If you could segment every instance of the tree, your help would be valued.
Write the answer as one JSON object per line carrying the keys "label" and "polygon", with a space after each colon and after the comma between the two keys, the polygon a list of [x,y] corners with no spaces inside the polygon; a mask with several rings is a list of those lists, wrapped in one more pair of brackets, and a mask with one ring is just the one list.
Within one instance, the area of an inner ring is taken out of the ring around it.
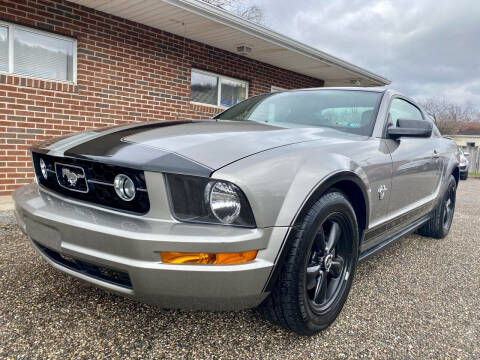
{"label": "tree", "polygon": [[469,122],[473,121],[477,112],[474,106],[469,102],[463,105],[454,103],[450,104],[447,108],[445,112],[445,121],[464,122]]}
{"label": "tree", "polygon": [[462,128],[462,124],[457,122],[449,121],[440,121],[436,122],[436,125],[442,135],[451,135],[458,134]]}
{"label": "tree", "polygon": [[235,14],[250,21],[261,24],[265,24],[265,17],[263,8],[257,5],[252,5],[248,4],[245,0],[200,0],[211,5],[218,7]]}
{"label": "tree", "polygon": [[444,98],[430,98],[420,102],[424,110],[433,118],[436,125],[442,134],[454,134],[459,132],[464,126],[464,124],[469,122],[474,121],[480,117],[479,113],[471,103],[462,104],[451,102]]}
{"label": "tree", "polygon": [[425,111],[433,118],[435,123],[440,120],[440,118],[442,115],[447,109],[449,105],[446,100],[445,98],[430,98],[420,103]]}

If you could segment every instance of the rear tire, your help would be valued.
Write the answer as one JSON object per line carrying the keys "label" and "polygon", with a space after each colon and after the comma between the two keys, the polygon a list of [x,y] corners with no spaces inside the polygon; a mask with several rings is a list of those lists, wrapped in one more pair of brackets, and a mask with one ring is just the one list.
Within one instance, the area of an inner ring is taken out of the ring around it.
{"label": "rear tire", "polygon": [[340,312],[347,298],[354,276],[358,255],[358,226],[354,210],[344,194],[337,192],[331,192],[322,196],[310,209],[294,235],[284,263],[281,269],[279,277],[270,295],[262,304],[259,309],[266,319],[274,322],[287,329],[303,335],[313,335],[327,328],[336,318]]}
{"label": "rear tire", "polygon": [[449,232],[453,219],[455,207],[457,184],[453,175],[450,175],[446,190],[441,200],[433,212],[431,219],[418,230],[418,233],[423,236],[441,239],[447,236]]}
{"label": "rear tire", "polygon": [[463,180],[467,180],[468,176],[468,173],[460,173],[460,179]]}

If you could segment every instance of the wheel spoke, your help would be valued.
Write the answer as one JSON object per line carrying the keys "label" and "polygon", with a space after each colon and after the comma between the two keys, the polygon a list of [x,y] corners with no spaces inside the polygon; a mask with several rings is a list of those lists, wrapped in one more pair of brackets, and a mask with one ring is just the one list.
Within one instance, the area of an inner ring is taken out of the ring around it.
{"label": "wheel spoke", "polygon": [[326,244],[324,235],[323,230],[323,228],[322,227],[316,235],[314,242],[314,244],[318,251],[320,251],[320,255],[321,253],[322,255],[325,250]]}
{"label": "wheel spoke", "polygon": [[445,208],[443,221],[444,225],[447,225],[453,216],[453,202],[450,196],[445,203]]}
{"label": "wheel spoke", "polygon": [[341,235],[341,229],[339,224],[335,222],[333,222],[329,233],[326,248],[327,253],[330,253],[336,246]]}
{"label": "wheel spoke", "polygon": [[338,256],[336,256],[332,261],[330,271],[333,277],[337,277],[341,275],[344,265],[344,261],[342,257]]}
{"label": "wheel spoke", "polygon": [[339,285],[341,278],[339,277],[333,277],[328,280],[328,286],[325,293],[326,298],[328,299],[332,296]]}
{"label": "wheel spoke", "polygon": [[321,272],[321,273],[317,280],[314,297],[313,299],[315,303],[320,304],[324,302],[325,300],[326,293],[327,289],[327,276],[326,272],[322,271]]}
{"label": "wheel spoke", "polygon": [[307,273],[306,286],[308,290],[312,289],[316,286],[317,282],[317,279],[321,271],[321,266],[319,265],[315,265],[317,266],[313,266],[307,267]]}

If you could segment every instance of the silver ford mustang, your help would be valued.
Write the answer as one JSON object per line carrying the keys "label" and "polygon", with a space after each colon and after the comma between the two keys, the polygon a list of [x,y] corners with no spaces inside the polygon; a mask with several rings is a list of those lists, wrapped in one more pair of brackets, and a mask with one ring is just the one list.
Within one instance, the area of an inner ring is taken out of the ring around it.
{"label": "silver ford mustang", "polygon": [[459,155],[455,143],[443,137],[414,101],[395,91],[357,88],[323,88],[281,92],[253,97],[223,112],[214,119],[144,123],[90,131],[44,143],[31,148],[37,182],[17,190],[14,195],[18,222],[36,250],[55,268],[118,294],[165,307],[219,310],[259,307],[265,317],[297,333],[311,335],[329,326],[341,311],[349,292],[358,262],[400,237],[417,229],[423,235],[442,239],[448,234],[454,214],[456,189],[459,177]]}

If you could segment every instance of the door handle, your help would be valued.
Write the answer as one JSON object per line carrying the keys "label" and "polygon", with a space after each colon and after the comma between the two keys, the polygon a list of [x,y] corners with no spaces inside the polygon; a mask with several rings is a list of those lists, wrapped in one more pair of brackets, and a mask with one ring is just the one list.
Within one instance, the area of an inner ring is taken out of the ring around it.
{"label": "door handle", "polygon": [[438,152],[436,151],[438,150],[434,150],[433,154],[433,158],[436,159],[438,159],[440,156]]}

